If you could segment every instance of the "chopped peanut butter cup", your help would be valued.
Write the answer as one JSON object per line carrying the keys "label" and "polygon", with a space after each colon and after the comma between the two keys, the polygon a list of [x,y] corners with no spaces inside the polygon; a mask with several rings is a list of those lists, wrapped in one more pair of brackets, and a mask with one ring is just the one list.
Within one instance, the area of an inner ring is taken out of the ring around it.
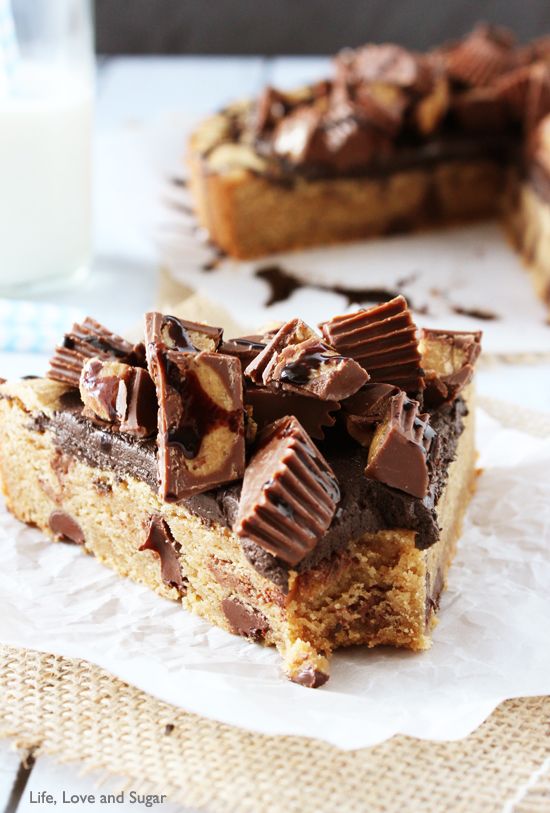
{"label": "chopped peanut butter cup", "polygon": [[383,420],[386,415],[390,399],[399,394],[399,388],[393,385],[381,383],[367,383],[359,392],[347,399],[341,404],[344,420],[347,430],[351,437],[363,446],[370,446],[376,426]]}
{"label": "chopped peanut butter cup", "polygon": [[74,323],[71,332],[65,334],[62,345],[56,347],[54,355],[50,361],[50,368],[47,373],[48,377],[74,387],[78,387],[83,366],[87,359],[96,357],[103,361],[110,360],[117,360],[126,364],[143,366],[145,362],[143,345],[133,345],[118,335],[113,333],[91,318],[87,317],[82,324]]}
{"label": "chopped peanut butter cup", "polygon": [[244,370],[257,356],[265,347],[268,339],[261,334],[254,334],[254,335],[239,337],[223,341],[219,348],[219,352],[225,354],[235,356],[239,359]]}
{"label": "chopped peanut butter cup", "polygon": [[161,344],[167,349],[175,350],[183,352],[217,351],[222,341],[223,329],[200,323],[180,319],[176,317],[155,312],[145,314],[146,332],[146,341]]}
{"label": "chopped peanut butter cup", "polygon": [[460,42],[446,51],[445,56],[446,69],[453,80],[472,86],[485,86],[489,84],[502,74],[514,67],[516,58],[514,47],[514,38],[507,30],[494,26],[478,25],[472,33]]}
{"label": "chopped peanut butter cup", "polygon": [[158,421],[159,426],[158,447],[159,475],[162,497],[168,501],[177,501],[242,476],[244,469],[245,442],[244,437],[244,417],[241,368],[238,359],[215,353],[201,352],[197,353],[166,350],[161,346],[148,344],[148,356],[152,376],[156,386],[159,406]]}
{"label": "chopped peanut butter cup", "polygon": [[402,392],[390,400],[387,415],[374,434],[369,451],[365,475],[421,499],[427,495],[430,482],[428,460],[428,454],[436,433],[429,424],[429,415],[419,413],[419,403],[410,399]]}
{"label": "chopped peanut butter cup", "polygon": [[481,332],[470,332],[423,329],[420,334],[419,346],[422,353],[422,360],[425,370],[425,378],[424,405],[430,408],[435,408],[456,398],[473,377],[475,363],[481,351]]}
{"label": "chopped peanut butter cup", "polygon": [[273,384],[291,391],[312,395],[323,400],[339,401],[354,394],[369,378],[365,370],[353,359],[340,355],[324,343],[316,333],[300,320],[295,319],[284,324],[261,352],[246,369],[245,373],[252,381],[266,385]]}
{"label": "chopped peanut butter cup", "polygon": [[95,417],[105,422],[111,423],[121,431],[139,437],[146,437],[153,434],[157,427],[157,403],[154,383],[146,370],[115,361],[103,361],[98,358],[92,358],[84,364],[80,379],[80,394],[84,407],[83,414],[89,417]]}
{"label": "chopped peanut butter cup", "polygon": [[341,316],[336,316],[321,325],[323,336],[336,351],[357,361],[368,373],[371,381],[393,384],[412,394],[420,392],[424,386],[421,359],[416,336],[416,328],[404,297],[399,296],[387,302],[372,308]]}
{"label": "chopped peanut butter cup", "polygon": [[261,434],[258,446],[245,472],[240,500],[234,529],[238,536],[254,542],[267,551],[292,566],[301,561],[317,544],[330,525],[340,498],[340,489],[331,468],[296,418],[290,417],[274,422]]}
{"label": "chopped peanut butter cup", "polygon": [[252,407],[252,417],[260,431],[274,421],[287,416],[295,416],[300,422],[311,437],[319,440],[324,438],[326,429],[334,426],[336,420],[335,415],[341,407],[337,401],[323,400],[311,396],[283,390],[250,385],[246,387],[244,395],[245,405]]}

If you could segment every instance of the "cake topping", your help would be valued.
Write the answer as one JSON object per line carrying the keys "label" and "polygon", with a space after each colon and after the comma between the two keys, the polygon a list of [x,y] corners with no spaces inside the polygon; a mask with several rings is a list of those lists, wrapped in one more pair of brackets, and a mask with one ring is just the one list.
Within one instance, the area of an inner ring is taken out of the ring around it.
{"label": "cake topping", "polygon": [[348,433],[359,443],[366,447],[370,446],[376,425],[382,421],[387,413],[388,406],[390,399],[399,394],[399,388],[393,385],[382,383],[367,383],[359,392],[347,399],[342,404],[343,416]]}
{"label": "cake topping", "polygon": [[229,355],[235,356],[239,359],[244,370],[266,346],[266,337],[261,334],[253,334],[255,335],[245,336],[223,341],[219,348],[219,352]]}
{"label": "cake topping", "polygon": [[509,117],[506,104],[500,92],[496,86],[491,87],[473,88],[455,94],[452,104],[452,112],[457,122],[464,131],[477,133],[498,132],[507,125]]}
{"label": "cake topping", "polygon": [[176,317],[155,312],[145,314],[146,326],[146,333],[149,342],[154,342],[168,349],[184,352],[215,351],[219,348],[223,335],[222,328],[214,327],[204,324],[180,319]]}
{"label": "cake topping", "polygon": [[256,105],[255,112],[254,129],[259,133],[265,132],[274,128],[279,120],[283,118],[291,106],[288,97],[283,93],[268,85],[262,93]]}
{"label": "cake topping", "polygon": [[50,367],[47,377],[78,388],[82,367],[87,359],[94,357],[104,360],[117,360],[123,363],[134,365],[143,366],[145,362],[143,345],[133,345],[118,335],[113,333],[91,318],[87,317],[82,324],[75,323],[70,333],[65,334],[62,345],[58,346],[50,362]]}
{"label": "cake topping", "polygon": [[431,73],[429,65],[424,58],[409,51],[402,47],[390,43],[380,45],[366,45],[354,51],[347,49],[341,52],[335,59],[336,75],[338,79],[354,83],[383,83],[409,89],[424,91],[431,86]]}
{"label": "cake topping", "polygon": [[316,333],[300,320],[295,319],[283,325],[264,349],[246,369],[245,373],[254,381],[265,385],[273,384],[288,390],[312,395],[323,400],[338,401],[356,392],[368,379],[368,375],[362,367],[350,358],[340,355],[324,343]]}
{"label": "cake topping", "polygon": [[550,66],[541,63],[533,66],[531,76],[526,104],[525,119],[525,125],[528,132],[531,132],[548,113],[550,110]]}
{"label": "cake topping", "polygon": [[395,385],[412,394],[420,392],[424,387],[420,353],[416,337],[416,328],[404,297],[398,296],[390,301],[366,310],[360,310],[351,314],[336,316],[321,325],[323,336],[336,351],[357,361],[368,373],[372,382],[382,382]]}
{"label": "cake topping", "polygon": [[524,125],[525,129],[530,132],[550,110],[550,68],[546,63],[539,62],[531,65],[522,66],[500,78],[496,86],[500,97],[506,105],[512,117]]}
{"label": "cake topping", "polygon": [[246,470],[234,529],[238,536],[254,542],[267,551],[293,567],[313,549],[332,521],[340,496],[338,483],[330,467],[297,419],[289,416],[271,424],[260,436],[257,448]]}
{"label": "cake topping", "polygon": [[425,329],[421,331],[419,344],[425,369],[426,388],[424,394],[424,402],[427,407],[435,408],[446,402],[453,401],[471,380],[474,372],[474,365],[481,351],[481,332],[466,332]]}
{"label": "cake topping", "polygon": [[407,398],[403,391],[390,399],[386,416],[375,432],[370,446],[365,475],[418,498],[423,498],[427,495],[429,486],[429,475],[428,454],[436,434],[429,424],[428,414],[419,415],[419,402]]}
{"label": "cake topping", "polygon": [[532,115],[526,115],[527,129],[532,129],[545,113],[550,112],[550,95],[544,70],[549,68],[550,56],[549,36],[524,46],[517,46],[511,33],[500,27],[482,24],[461,40],[424,54],[416,53],[394,44],[371,44],[343,51],[334,58],[332,77],[288,93],[267,86],[255,104],[242,109],[240,116],[226,110],[226,117],[234,126],[220,134],[217,149],[210,153],[210,166],[221,171],[232,163],[226,159],[221,165],[212,163],[219,150],[231,153],[233,164],[275,177],[298,173],[313,177],[355,173],[360,170],[390,167],[395,152],[407,159],[408,149],[416,150],[420,143],[439,131],[443,144],[460,149],[452,137],[461,133],[500,133],[504,141],[515,138],[514,119],[499,88],[517,70],[534,71]]}
{"label": "cake topping", "polygon": [[298,344],[312,338],[317,338],[317,334],[302,320],[295,318],[283,324],[245,370],[245,375],[256,384],[265,383],[264,376],[269,376],[271,370],[276,363],[277,357],[283,349],[292,344]]}
{"label": "cake topping", "polygon": [[244,421],[241,366],[237,358],[215,353],[166,350],[165,345],[152,342],[147,334],[147,354],[150,371],[156,386],[159,407],[158,422],[159,471],[162,497],[168,501],[176,501],[240,477],[244,469]]}
{"label": "cake topping", "polygon": [[488,85],[505,72],[511,70],[516,64],[516,59],[513,36],[507,30],[494,26],[482,25],[476,27],[469,35],[456,45],[447,49],[444,55],[445,63],[448,74],[454,80],[468,86],[480,87]]}
{"label": "cake topping", "polygon": [[178,555],[182,545],[176,542],[166,521],[159,515],[151,515],[147,535],[144,543],[139,547],[139,551],[153,551],[160,559],[162,581],[168,586],[184,592],[185,584]]}
{"label": "cake topping", "polygon": [[252,386],[247,386],[244,393],[245,404],[252,408],[252,416],[259,430],[276,420],[291,415],[295,416],[312,438],[320,440],[324,438],[326,429],[332,427],[335,423],[335,413],[340,409],[340,405],[337,401],[325,400],[280,389]]}
{"label": "cake topping", "polygon": [[80,394],[84,407],[83,414],[114,424],[122,431],[140,437],[146,437],[156,432],[157,422],[157,404],[154,384],[146,370],[114,361],[103,361],[98,358],[91,358],[83,365],[80,381]]}

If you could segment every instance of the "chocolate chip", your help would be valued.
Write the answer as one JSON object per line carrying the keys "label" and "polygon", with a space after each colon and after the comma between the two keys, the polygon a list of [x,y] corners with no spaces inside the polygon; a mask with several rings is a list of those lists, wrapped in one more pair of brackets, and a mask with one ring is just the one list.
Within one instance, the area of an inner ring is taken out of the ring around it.
{"label": "chocolate chip", "polygon": [[221,602],[222,610],[230,626],[233,633],[249,638],[256,641],[261,641],[265,636],[269,628],[269,623],[263,614],[258,610],[236,598],[226,598]]}
{"label": "chocolate chip", "polygon": [[55,510],[50,514],[49,521],[49,527],[55,535],[58,540],[67,543],[82,545],[85,543],[85,536],[80,526],[75,519],[65,512],[60,510]]}
{"label": "chocolate chip", "polygon": [[150,550],[157,554],[160,559],[162,580],[170,587],[174,587],[184,594],[186,584],[182,572],[178,554],[182,546],[176,542],[166,521],[160,515],[153,515],[150,519],[146,541],[137,549],[141,551]]}
{"label": "chocolate chip", "polygon": [[310,666],[308,666],[296,675],[291,677],[292,682],[299,684],[308,688],[317,688],[323,685],[328,681],[329,677],[327,674]]}

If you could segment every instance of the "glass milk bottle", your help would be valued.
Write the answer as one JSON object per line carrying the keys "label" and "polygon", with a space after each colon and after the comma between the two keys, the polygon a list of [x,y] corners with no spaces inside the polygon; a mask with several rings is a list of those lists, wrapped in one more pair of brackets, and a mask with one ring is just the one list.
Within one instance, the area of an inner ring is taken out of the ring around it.
{"label": "glass milk bottle", "polygon": [[0,0],[0,294],[24,295],[52,282],[70,278],[85,270],[89,262],[91,247],[91,132],[94,62],[90,0]]}

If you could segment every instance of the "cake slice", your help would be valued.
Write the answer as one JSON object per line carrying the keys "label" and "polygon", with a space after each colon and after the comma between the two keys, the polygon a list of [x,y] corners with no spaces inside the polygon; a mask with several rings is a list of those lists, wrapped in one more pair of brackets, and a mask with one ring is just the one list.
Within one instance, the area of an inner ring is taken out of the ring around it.
{"label": "cake slice", "polygon": [[218,248],[230,256],[246,259],[287,251],[504,215],[508,229],[533,268],[538,293],[546,297],[550,278],[548,193],[548,125],[538,126],[550,112],[550,37],[522,46],[516,43],[511,33],[498,27],[479,25],[466,38],[421,54],[391,44],[368,45],[336,55],[329,79],[288,93],[269,87],[256,99],[231,105],[200,124],[190,138],[188,153],[189,183],[198,219]]}
{"label": "cake slice", "polygon": [[[337,347],[344,317],[334,317],[317,331],[294,319],[274,333],[224,341],[221,330],[157,313],[147,314],[144,344],[130,345],[95,322],[74,326],[54,355],[47,377],[2,383],[0,387],[0,473],[7,506],[17,518],[42,530],[51,539],[79,545],[106,565],[231,632],[278,648],[289,679],[313,688],[328,680],[330,652],[342,646],[385,644],[415,650],[427,648],[476,475],[471,380],[480,345],[480,334],[405,330],[398,326],[412,323],[403,299],[398,300],[357,314],[353,359]],[[372,378],[361,360],[377,359]]]}

